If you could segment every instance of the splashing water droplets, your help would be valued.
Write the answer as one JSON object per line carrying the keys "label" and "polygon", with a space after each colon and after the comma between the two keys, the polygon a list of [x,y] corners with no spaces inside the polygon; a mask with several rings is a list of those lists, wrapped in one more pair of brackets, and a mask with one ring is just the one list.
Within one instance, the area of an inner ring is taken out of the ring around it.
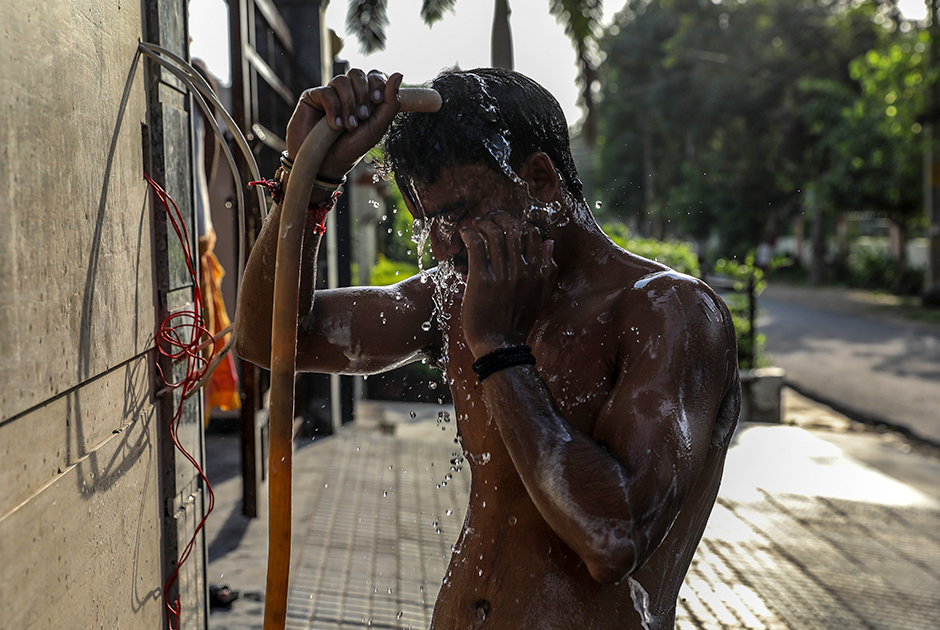
{"label": "splashing water droplets", "polygon": [[441,367],[445,382],[447,382],[447,368],[449,360],[450,336],[450,309],[453,305],[455,297],[461,292],[466,285],[463,279],[457,272],[453,260],[446,260],[439,264],[433,275],[434,289],[432,300],[434,305],[433,314],[437,319],[438,327],[441,332],[443,340],[443,349],[441,361]]}

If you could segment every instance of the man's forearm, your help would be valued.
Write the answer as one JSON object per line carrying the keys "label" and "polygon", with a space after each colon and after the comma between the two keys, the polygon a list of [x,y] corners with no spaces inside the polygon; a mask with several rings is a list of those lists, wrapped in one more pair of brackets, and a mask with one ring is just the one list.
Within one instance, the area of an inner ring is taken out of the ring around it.
{"label": "man's forearm", "polygon": [[484,398],[529,495],[551,527],[585,562],[594,578],[602,582],[618,581],[634,570],[648,543],[648,535],[639,529],[628,499],[632,482],[624,465],[608,451],[570,424],[558,408],[551,393],[534,367],[517,366],[497,372],[484,381]]}
{"label": "man's forearm", "polygon": [[[250,253],[239,292],[235,322],[236,330],[236,351],[242,358],[265,367],[270,360],[271,326],[278,241],[282,208],[279,204],[274,206],[268,216]],[[316,279],[316,263],[321,234],[317,233],[315,221],[308,218],[305,225],[301,263],[301,275],[298,305],[299,321],[303,320],[311,309]]]}

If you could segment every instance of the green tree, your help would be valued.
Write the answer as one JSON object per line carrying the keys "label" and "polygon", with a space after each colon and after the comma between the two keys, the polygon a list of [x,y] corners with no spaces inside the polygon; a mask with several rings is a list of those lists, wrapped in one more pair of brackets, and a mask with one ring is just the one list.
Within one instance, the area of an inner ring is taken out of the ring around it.
{"label": "green tree", "polygon": [[[801,79],[797,85],[802,97],[796,111],[806,128],[808,139],[803,163],[816,177],[809,179],[823,209],[831,215],[843,210],[872,210],[887,217],[899,229],[902,243],[910,230],[923,225],[922,176],[923,145],[920,120],[926,109],[926,90],[929,80],[924,53],[928,43],[928,32],[901,23],[900,28],[886,27],[873,47],[847,63],[848,79]],[[906,274],[906,249],[899,249],[894,289],[898,290]],[[894,25],[882,19],[881,24]],[[874,12],[873,21],[881,14]]]}
{"label": "green tree", "polygon": [[[763,236],[802,209],[805,190],[816,189],[826,208],[848,203],[833,184],[841,181],[842,191],[859,189],[842,165],[849,126],[843,114],[863,95],[861,76],[852,72],[852,61],[898,38],[903,25],[893,2],[822,0],[795,2],[788,0],[629,0],[602,41],[602,91],[599,106],[598,179],[611,182],[605,195],[607,211],[636,221],[641,232],[656,235],[682,234],[702,239],[715,232],[721,234],[726,253],[739,256],[756,246]],[[868,138],[891,151],[886,137]]]}
{"label": "green tree", "polygon": [[[880,209],[904,233],[923,224],[922,181],[923,145],[921,119],[926,113],[926,87],[935,81],[926,67],[925,53],[929,35],[926,30],[903,35],[880,49],[874,49],[852,62],[850,69],[852,76],[861,85],[862,94],[844,114],[845,119],[859,128],[869,128],[868,143],[847,152],[858,185],[842,193],[857,199],[856,205]],[[860,133],[852,137],[857,141],[863,138]],[[902,267],[905,262],[902,249]]]}

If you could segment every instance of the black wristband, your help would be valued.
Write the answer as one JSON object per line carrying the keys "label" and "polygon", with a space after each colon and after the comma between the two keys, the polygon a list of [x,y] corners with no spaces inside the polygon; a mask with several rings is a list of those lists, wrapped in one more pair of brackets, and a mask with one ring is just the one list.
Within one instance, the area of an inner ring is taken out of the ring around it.
{"label": "black wristband", "polygon": [[506,368],[521,365],[534,365],[536,361],[529,346],[517,346],[497,349],[473,361],[472,368],[481,383],[490,375]]}

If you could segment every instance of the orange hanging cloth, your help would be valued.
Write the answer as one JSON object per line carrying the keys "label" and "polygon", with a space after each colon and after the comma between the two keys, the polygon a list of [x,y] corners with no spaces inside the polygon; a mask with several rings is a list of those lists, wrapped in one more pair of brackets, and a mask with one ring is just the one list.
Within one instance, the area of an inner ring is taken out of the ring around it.
{"label": "orange hanging cloth", "polygon": [[[221,282],[225,273],[213,251],[216,239],[215,231],[210,228],[209,233],[199,238],[200,260],[200,289],[202,294],[205,326],[214,336],[231,324],[223,300],[221,290]],[[207,386],[205,422],[208,426],[210,409],[217,408],[224,411],[241,409],[238,387],[238,377],[233,356],[230,351],[213,372]],[[214,345],[206,348],[206,359],[221,351],[231,333],[216,338]]]}

